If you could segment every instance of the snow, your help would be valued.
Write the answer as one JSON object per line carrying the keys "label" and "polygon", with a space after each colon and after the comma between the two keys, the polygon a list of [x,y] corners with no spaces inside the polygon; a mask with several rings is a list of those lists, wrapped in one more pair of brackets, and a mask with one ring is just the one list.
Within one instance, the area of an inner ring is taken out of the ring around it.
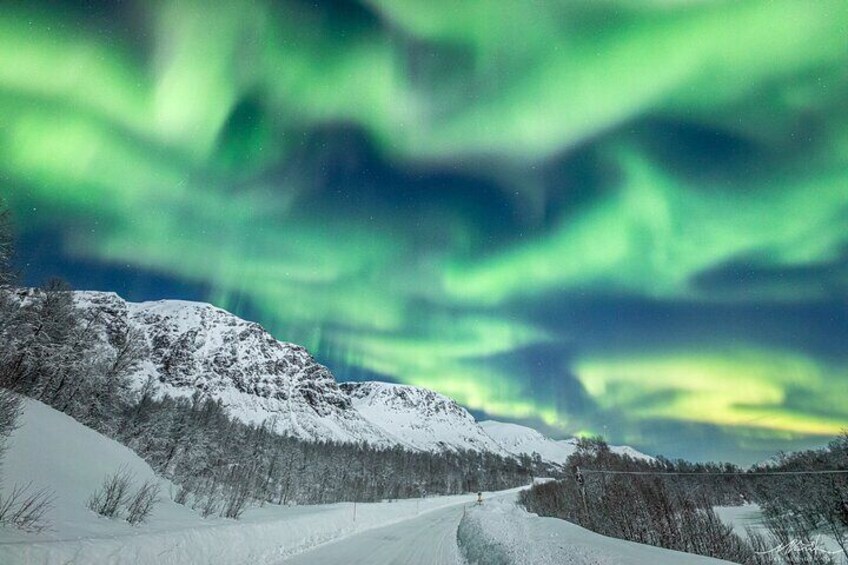
{"label": "snow", "polygon": [[205,520],[191,510],[173,502],[169,497],[175,490],[171,483],[161,478],[162,492],[161,499],[148,523],[134,527],[123,521],[103,518],[86,509],[85,502],[106,475],[124,466],[140,480],[155,476],[152,469],[129,449],[84,426],[67,416],[33,400],[26,400],[20,428],[10,438],[2,469],[2,492],[8,493],[15,484],[30,483],[36,488],[47,487],[55,493],[54,507],[48,514],[52,529],[36,535],[0,527],[0,563],[79,564],[193,564],[274,563],[323,543],[361,532],[410,519],[434,511],[455,507],[457,512],[471,498],[467,495],[355,505],[347,503],[316,506],[284,507],[273,505],[247,510],[240,521],[217,518]]}
{"label": "snow", "polygon": [[[714,506],[715,513],[723,523],[731,526],[736,534],[743,538],[747,538],[749,530],[766,538],[766,540],[772,539],[769,530],[763,522],[762,512],[758,504],[746,504],[738,506]],[[832,555],[837,556],[842,554],[842,550],[835,538],[825,531],[815,536],[814,542],[819,549]],[[772,545],[777,549],[781,544],[773,540]]]}
{"label": "snow", "polygon": [[342,390],[348,394],[355,409],[368,421],[395,437],[400,444],[425,451],[440,451],[446,449],[460,449],[486,451],[503,455],[509,454],[484,431],[467,410],[458,405],[454,400],[430,390],[418,387],[380,382],[341,383]]}
{"label": "snow", "polygon": [[607,537],[590,531],[569,522],[554,518],[543,518],[525,511],[516,504],[514,497],[503,497],[485,501],[481,506],[473,506],[462,520],[459,528],[458,541],[461,552],[469,564],[504,565],[508,564],[547,565],[653,565],[664,563],[679,565],[715,564],[728,562]]}
{"label": "snow", "polygon": [[759,506],[755,504],[746,504],[738,506],[717,506],[713,508],[718,518],[724,523],[731,526],[736,534],[746,538],[748,528],[760,534],[767,534],[768,532],[762,521],[762,514]]}
{"label": "snow", "polygon": [[[490,420],[479,422],[480,427],[506,451],[515,455],[538,453],[544,461],[561,465],[565,464],[569,456],[577,450],[577,440],[573,438],[562,440],[555,440],[547,437],[534,429],[521,425]],[[639,459],[652,460],[653,458],[640,452],[629,446],[609,446],[613,452]]]}
{"label": "snow", "polygon": [[[427,513],[418,517],[395,524],[361,533],[316,548],[284,562],[288,565],[334,565],[342,563],[349,565],[369,565],[390,564],[423,565],[458,564],[460,560],[456,537],[457,528],[463,514],[463,505],[454,505]],[[465,501],[470,501],[472,497],[465,497]]]}

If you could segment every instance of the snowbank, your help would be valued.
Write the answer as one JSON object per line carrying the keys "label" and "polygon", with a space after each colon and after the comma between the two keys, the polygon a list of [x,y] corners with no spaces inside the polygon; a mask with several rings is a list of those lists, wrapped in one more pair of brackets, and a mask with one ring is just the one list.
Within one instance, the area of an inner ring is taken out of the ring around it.
{"label": "snowbank", "polygon": [[473,506],[462,520],[458,532],[458,544],[461,552],[470,565],[547,564],[591,565],[654,565],[661,564],[689,565],[727,562],[602,536],[566,521],[553,518],[542,518],[525,511],[516,504],[513,496],[490,500],[479,506]]}
{"label": "snowbank", "polygon": [[88,510],[85,503],[91,493],[99,487],[105,475],[123,467],[133,473],[139,481],[154,477],[152,469],[132,451],[84,426],[69,417],[38,402],[27,400],[20,427],[11,437],[2,468],[2,492],[7,493],[17,483],[31,483],[36,488],[47,487],[55,493],[54,507],[48,515],[52,530],[35,534],[0,528],[0,563],[7,565],[28,563],[49,564],[195,564],[274,563],[320,544],[361,531],[402,521],[428,511],[469,502],[470,496],[435,497],[426,499],[355,505],[347,503],[318,506],[282,507],[272,505],[248,510],[240,521],[221,519],[204,519],[191,510],[171,501],[170,493],[176,491],[171,483],[161,479],[162,498],[148,523],[134,528],[124,521],[105,519]]}

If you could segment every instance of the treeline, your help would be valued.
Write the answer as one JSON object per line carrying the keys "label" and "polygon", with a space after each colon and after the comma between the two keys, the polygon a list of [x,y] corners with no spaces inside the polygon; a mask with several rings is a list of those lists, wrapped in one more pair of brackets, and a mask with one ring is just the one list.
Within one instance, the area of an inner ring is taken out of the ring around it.
{"label": "treeline", "polygon": [[173,499],[198,509],[202,514],[237,518],[250,503],[327,503],[341,501],[367,501],[507,488],[530,482],[533,475],[549,472],[543,464],[469,451],[432,453],[373,447],[365,444],[312,443],[273,433],[273,422],[251,426],[231,417],[220,403],[199,394],[178,398],[157,396],[158,383],[151,379],[139,390],[129,380],[147,353],[145,339],[128,326],[105,329],[99,315],[76,308],[70,287],[54,280],[40,290],[12,288],[8,265],[0,254],[0,268],[5,266],[0,293],[0,437],[11,432],[18,409],[15,393],[39,400],[69,415],[84,424],[132,448],[158,472],[180,486]]}
{"label": "treeline", "polygon": [[[748,564],[835,564],[833,552],[825,551],[818,536],[824,534],[836,539],[844,551],[848,524],[848,490],[844,474],[814,475],[806,472],[818,469],[848,469],[848,437],[842,437],[827,449],[788,456],[773,468],[745,471],[732,464],[696,463],[659,458],[651,462],[613,453],[601,438],[582,439],[568,463],[574,477],[537,485],[521,493],[521,502],[530,512],[567,520],[604,535],[656,546]],[[731,526],[721,522],[714,510],[715,506],[737,505],[745,502],[756,502],[764,510],[766,534],[749,530],[745,536],[735,534]],[[764,474],[794,469],[804,471],[804,475],[782,475]]]}

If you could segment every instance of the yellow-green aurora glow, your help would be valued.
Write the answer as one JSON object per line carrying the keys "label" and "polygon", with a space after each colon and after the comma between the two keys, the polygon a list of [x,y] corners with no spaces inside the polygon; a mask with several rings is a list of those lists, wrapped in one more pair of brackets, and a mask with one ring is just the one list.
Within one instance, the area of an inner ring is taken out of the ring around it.
{"label": "yellow-green aurora glow", "polygon": [[485,0],[185,1],[161,2],[5,2],[0,12],[0,190],[16,216],[21,266],[30,284],[49,274],[62,274],[78,287],[117,291],[129,299],[184,298],[207,300],[263,323],[279,338],[305,344],[342,379],[382,378],[431,387],[490,417],[531,423],[556,436],[589,431],[665,454],[751,461],[773,449],[815,445],[848,426],[848,4],[844,0],[796,1],[536,0],[529,2]]}

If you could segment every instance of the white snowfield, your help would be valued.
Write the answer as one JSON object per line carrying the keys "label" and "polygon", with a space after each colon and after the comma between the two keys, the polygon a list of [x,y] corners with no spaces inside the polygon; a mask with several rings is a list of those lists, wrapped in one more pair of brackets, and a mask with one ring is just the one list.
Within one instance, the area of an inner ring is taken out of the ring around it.
{"label": "white snowfield", "polygon": [[[777,549],[781,547],[781,542],[773,539],[767,527],[763,521],[762,510],[757,504],[746,504],[741,506],[715,506],[714,510],[721,521],[731,526],[736,534],[743,538],[747,538],[749,530],[764,536],[772,548]],[[813,538],[813,543],[819,551],[830,554],[837,563],[847,563],[844,559],[840,561],[839,557],[842,553],[842,549],[835,538],[825,532],[821,533]]]}

